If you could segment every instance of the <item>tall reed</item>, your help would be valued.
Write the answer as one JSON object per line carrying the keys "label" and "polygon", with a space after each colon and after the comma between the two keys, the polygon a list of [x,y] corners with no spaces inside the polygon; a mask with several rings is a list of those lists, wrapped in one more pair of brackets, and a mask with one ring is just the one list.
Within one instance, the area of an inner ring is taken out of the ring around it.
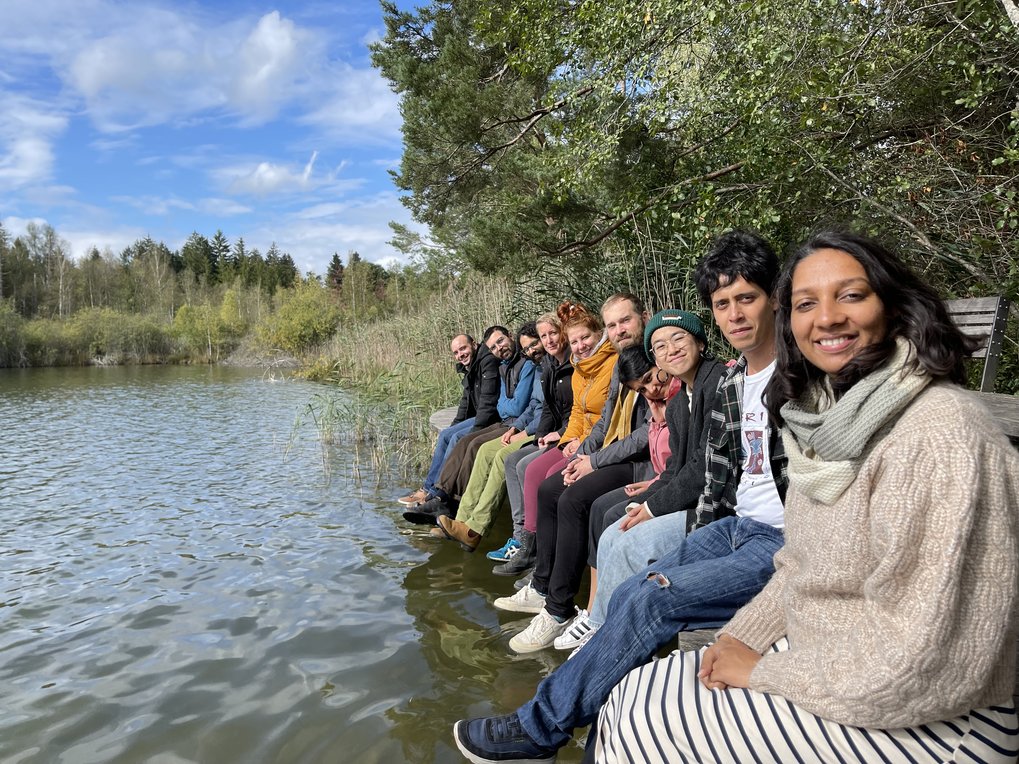
{"label": "tall reed", "polygon": [[345,325],[323,348],[324,361],[312,370],[312,375],[335,385],[340,389],[320,394],[308,410],[324,441],[351,443],[359,463],[369,464],[378,478],[395,473],[405,477],[421,473],[428,462],[435,442],[427,420],[435,410],[456,405],[462,391],[450,352],[450,340],[459,333],[468,333],[480,341],[482,331],[491,324],[504,323],[512,314],[513,286],[505,280],[472,273],[434,298],[418,312],[385,317],[364,324]]}

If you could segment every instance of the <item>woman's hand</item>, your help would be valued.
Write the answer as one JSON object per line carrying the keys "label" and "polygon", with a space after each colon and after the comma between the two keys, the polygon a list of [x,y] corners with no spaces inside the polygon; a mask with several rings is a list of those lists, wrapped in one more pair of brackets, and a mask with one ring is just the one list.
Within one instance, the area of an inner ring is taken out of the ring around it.
{"label": "woman's hand", "polygon": [[554,431],[547,434],[538,440],[538,447],[545,448],[554,444],[560,440],[560,433]]}
{"label": "woman's hand", "polygon": [[505,446],[510,445],[513,441],[513,436],[519,431],[514,427],[510,427],[510,429],[501,436],[501,443]]}
{"label": "woman's hand", "polygon": [[564,457],[568,459],[572,458],[576,453],[580,445],[580,440],[575,438],[567,442],[567,444],[562,449]]}
{"label": "woman's hand", "polygon": [[510,443],[518,442],[519,441],[530,437],[526,431],[517,431],[510,439]]}
{"label": "woman's hand", "polygon": [[645,503],[638,503],[634,502],[627,506],[627,514],[620,524],[620,530],[624,532],[647,520],[653,518]]}
{"label": "woman's hand", "polygon": [[626,485],[623,490],[628,497],[632,497],[646,490],[652,482],[651,480],[645,480]]}
{"label": "woman's hand", "polygon": [[708,647],[702,657],[702,669],[697,673],[703,685],[708,689],[725,689],[729,687],[744,688],[749,687],[749,677],[761,656],[742,642],[724,633],[715,643]]}

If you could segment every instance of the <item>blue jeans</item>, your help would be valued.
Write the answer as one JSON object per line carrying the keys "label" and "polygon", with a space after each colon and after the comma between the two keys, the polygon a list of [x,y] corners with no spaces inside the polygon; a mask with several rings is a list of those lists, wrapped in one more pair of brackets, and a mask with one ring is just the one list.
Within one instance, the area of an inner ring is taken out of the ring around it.
{"label": "blue jeans", "polygon": [[687,512],[681,511],[649,519],[624,532],[619,530],[624,518],[617,520],[603,532],[599,546],[597,560],[598,582],[596,594],[588,620],[599,626],[605,623],[609,604],[614,591],[635,574],[648,566],[651,560],[662,560],[679,546],[686,535]]}
{"label": "blue jeans", "polygon": [[725,517],[690,534],[677,548],[619,586],[610,600],[607,621],[578,653],[541,682],[534,698],[517,711],[523,730],[541,747],[558,748],[570,740],[574,728],[592,723],[613,687],[631,670],[645,663],[681,630],[720,627],[763,588],[774,571],[773,556],[783,543],[783,531],[748,518]]}
{"label": "blue jeans", "polygon": [[430,495],[442,495],[435,484],[439,477],[442,467],[453,448],[462,437],[472,431],[476,419],[472,417],[450,426],[440,431],[434,452],[430,468],[426,476],[423,487]]}

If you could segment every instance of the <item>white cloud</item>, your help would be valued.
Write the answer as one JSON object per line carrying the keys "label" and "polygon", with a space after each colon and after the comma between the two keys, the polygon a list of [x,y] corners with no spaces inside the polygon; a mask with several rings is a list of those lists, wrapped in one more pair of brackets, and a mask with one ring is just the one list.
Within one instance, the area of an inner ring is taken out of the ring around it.
{"label": "white cloud", "polygon": [[228,199],[216,198],[205,198],[200,201],[199,208],[207,214],[222,217],[227,217],[252,213],[254,210],[249,207]]}
{"label": "white cloud", "polygon": [[66,129],[67,119],[51,106],[21,95],[0,91],[0,191],[10,191],[47,180],[51,176],[54,163],[53,140]]}
{"label": "white cloud", "polygon": [[337,64],[327,73],[323,73],[322,81],[329,84],[321,95],[321,104],[300,118],[298,122],[316,127],[323,135],[345,142],[353,140],[360,144],[371,143],[391,143],[399,140],[401,123],[398,98],[378,72],[370,69],[357,69],[345,64]]}
{"label": "white cloud", "polygon": [[192,211],[196,209],[193,203],[174,197],[162,197],[150,195],[143,196],[113,196],[112,200],[121,203],[126,204],[148,215],[155,216],[165,216],[177,210]]}
{"label": "white cloud", "polygon": [[337,252],[343,257],[350,250],[358,251],[365,259],[386,264],[400,260],[399,254],[386,243],[393,237],[388,221],[395,219],[417,230],[418,226],[409,220],[409,215],[396,194],[387,192],[347,203],[319,204],[297,211],[272,222],[245,239],[264,249],[274,239],[281,249],[291,254],[302,273],[312,270],[320,275],[325,273],[333,253]]}
{"label": "white cloud", "polygon": [[291,91],[302,49],[309,35],[298,30],[293,22],[281,18],[276,10],[260,18],[256,27],[240,46],[236,57],[237,67],[233,73],[230,90],[232,104],[256,122],[274,117],[282,101],[287,100]]}
{"label": "white cloud", "polygon": [[307,191],[320,184],[323,180],[314,180],[311,175],[318,152],[313,152],[311,157],[302,170],[266,161],[261,161],[254,165],[236,165],[219,168],[213,171],[213,175],[230,193],[245,194],[263,197],[268,195]]}

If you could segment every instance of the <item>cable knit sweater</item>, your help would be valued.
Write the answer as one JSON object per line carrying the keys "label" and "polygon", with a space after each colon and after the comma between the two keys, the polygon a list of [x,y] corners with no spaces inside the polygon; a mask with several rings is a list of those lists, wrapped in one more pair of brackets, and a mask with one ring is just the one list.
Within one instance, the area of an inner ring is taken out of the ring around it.
{"label": "cable knit sweater", "polygon": [[789,637],[790,651],[764,654],[750,675],[750,689],[779,695],[809,711],[837,723],[874,728],[912,727],[1010,700],[1015,680],[1019,483],[1019,457],[974,395],[950,384],[933,384],[918,395],[895,422],[873,437],[855,480],[834,505],[827,507],[799,493],[792,470],[785,510],[785,545],[775,556],[776,572],[768,585],[721,630],[761,652],[782,635]]}

